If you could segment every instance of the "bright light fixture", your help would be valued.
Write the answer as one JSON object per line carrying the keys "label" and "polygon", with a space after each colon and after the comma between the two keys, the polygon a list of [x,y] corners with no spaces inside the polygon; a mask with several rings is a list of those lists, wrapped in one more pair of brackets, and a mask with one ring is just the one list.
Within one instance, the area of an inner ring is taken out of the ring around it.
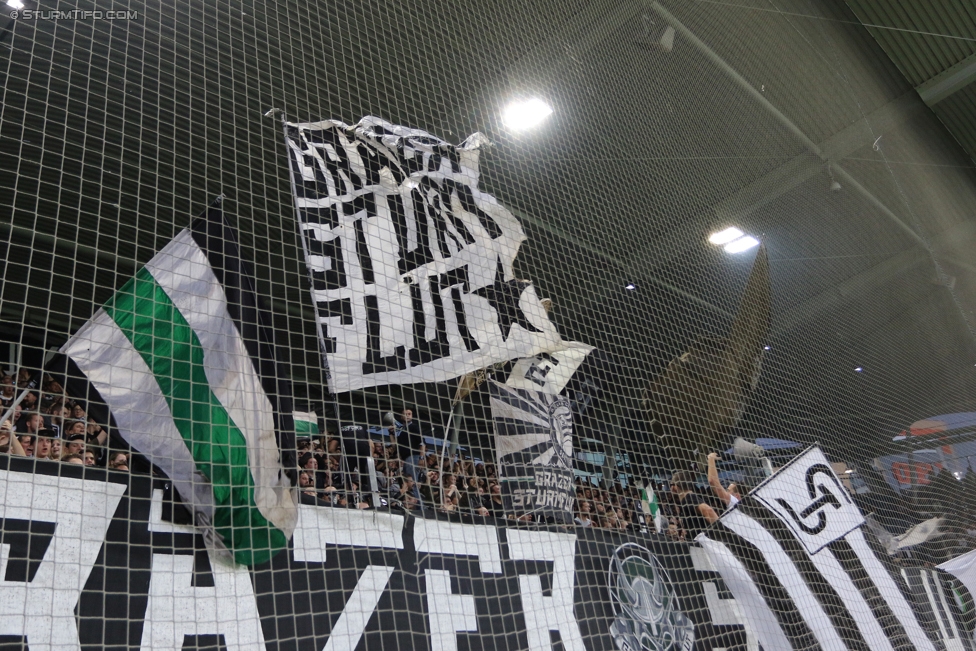
{"label": "bright light fixture", "polygon": [[503,111],[502,118],[506,127],[516,131],[522,131],[537,126],[553,113],[553,109],[545,102],[537,97],[525,100],[517,100],[510,103]]}
{"label": "bright light fixture", "polygon": [[6,0],[6,4],[11,8],[17,10],[21,9],[25,6],[21,0]]}
{"label": "bright light fixture", "polygon": [[858,366],[853,370],[858,373],[863,372],[863,367]]}
{"label": "bright light fixture", "polygon": [[751,236],[743,236],[725,245],[724,249],[727,253],[734,254],[740,253],[750,249],[760,244],[759,240]]}
{"label": "bright light fixture", "polygon": [[712,233],[708,238],[710,243],[717,246],[725,245],[743,236],[744,233],[739,229],[735,227],[730,227],[723,230]]}
{"label": "bright light fixture", "polygon": [[636,286],[633,284],[635,283],[628,283],[625,287],[625,289],[630,290],[632,291],[636,289]]}

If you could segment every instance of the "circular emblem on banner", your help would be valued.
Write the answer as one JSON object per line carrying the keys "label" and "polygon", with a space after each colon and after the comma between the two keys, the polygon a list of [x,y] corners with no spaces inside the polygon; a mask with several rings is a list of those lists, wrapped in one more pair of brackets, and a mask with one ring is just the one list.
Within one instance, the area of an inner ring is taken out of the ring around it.
{"label": "circular emblem on banner", "polygon": [[616,618],[611,626],[610,633],[620,651],[689,651],[694,642],[694,625],[686,615],[679,610],[677,597],[671,588],[672,584],[660,561],[647,549],[635,543],[628,543],[616,548],[610,563],[608,585]]}
{"label": "circular emblem on banner", "polygon": [[572,433],[573,425],[572,410],[568,399],[560,398],[551,404],[548,411],[550,426],[550,441],[554,452],[550,460],[550,465],[568,468],[572,468]]}

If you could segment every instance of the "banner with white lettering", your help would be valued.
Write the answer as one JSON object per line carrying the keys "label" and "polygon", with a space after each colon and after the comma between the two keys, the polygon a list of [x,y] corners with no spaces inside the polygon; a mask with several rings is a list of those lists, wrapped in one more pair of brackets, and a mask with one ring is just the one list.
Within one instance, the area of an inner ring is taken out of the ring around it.
{"label": "banner with white lettering", "polygon": [[18,648],[215,649],[361,651],[404,648],[435,651],[557,651],[682,651],[727,648],[757,649],[755,640],[741,624],[739,608],[700,549],[656,535],[560,526],[512,525],[508,521],[441,513],[346,509],[315,504],[316,498],[302,495],[298,526],[288,548],[256,568],[230,564],[212,555],[166,481],[91,468],[0,456],[0,645]]}
{"label": "banner with white lettering", "polygon": [[519,516],[538,512],[559,522],[571,523],[574,500],[573,471],[573,414],[571,404],[567,398],[537,391],[516,389],[490,379],[490,402],[495,433],[496,455],[505,513]]}
{"label": "banner with white lettering", "polygon": [[498,362],[529,356],[557,348],[561,341],[530,281],[515,278],[512,265],[525,235],[517,219],[491,195],[479,189],[479,156],[488,139],[476,133],[457,147],[421,130],[396,125],[368,116],[353,127],[333,120],[284,125],[299,224],[317,312],[321,343],[330,373],[330,390],[338,392],[380,385],[444,381]]}

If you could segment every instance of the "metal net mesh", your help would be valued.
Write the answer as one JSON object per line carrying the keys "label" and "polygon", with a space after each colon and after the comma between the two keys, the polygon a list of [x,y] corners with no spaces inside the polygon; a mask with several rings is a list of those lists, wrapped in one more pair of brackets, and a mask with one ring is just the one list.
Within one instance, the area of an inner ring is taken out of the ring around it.
{"label": "metal net mesh", "polygon": [[974,165],[845,4],[802,2],[240,2],[53,6],[7,0],[0,43],[0,332],[5,424],[0,459],[0,646],[189,648],[472,649],[971,648],[973,602],[959,571],[933,569],[975,548],[976,448],[973,229]]}

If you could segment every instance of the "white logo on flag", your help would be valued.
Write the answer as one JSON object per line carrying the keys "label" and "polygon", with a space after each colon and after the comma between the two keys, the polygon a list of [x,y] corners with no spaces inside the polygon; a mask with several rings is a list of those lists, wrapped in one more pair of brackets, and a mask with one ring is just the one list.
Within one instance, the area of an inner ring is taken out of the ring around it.
{"label": "white logo on flag", "polygon": [[516,217],[491,195],[479,190],[479,149],[487,141],[477,133],[457,147],[426,133],[367,116],[354,128],[337,121],[285,125],[300,226],[318,319],[321,343],[330,371],[330,388],[335,392],[389,384],[444,381],[500,361],[529,356],[557,348],[561,339],[530,282],[514,278],[513,262],[525,235]]}
{"label": "white logo on flag", "polygon": [[824,546],[844,536],[865,522],[861,512],[853,502],[823,454],[818,448],[812,448],[796,458],[751,493],[766,506],[789,527],[811,555],[820,551]]}

